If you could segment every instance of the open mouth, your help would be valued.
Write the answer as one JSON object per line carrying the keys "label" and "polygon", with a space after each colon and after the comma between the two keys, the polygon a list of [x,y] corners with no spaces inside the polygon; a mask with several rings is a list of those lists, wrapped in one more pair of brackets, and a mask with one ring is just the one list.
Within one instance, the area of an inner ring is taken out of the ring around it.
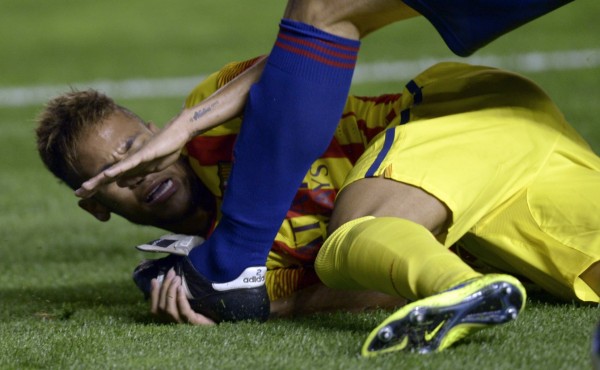
{"label": "open mouth", "polygon": [[167,198],[175,189],[173,181],[171,179],[167,179],[162,182],[151,191],[145,199],[146,203],[152,203],[159,202]]}

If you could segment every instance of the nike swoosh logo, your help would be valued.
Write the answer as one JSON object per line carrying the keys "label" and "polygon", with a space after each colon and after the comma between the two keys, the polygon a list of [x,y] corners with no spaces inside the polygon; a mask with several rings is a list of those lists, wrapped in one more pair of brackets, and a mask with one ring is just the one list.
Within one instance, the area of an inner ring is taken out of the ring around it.
{"label": "nike swoosh logo", "polygon": [[425,331],[424,336],[425,341],[428,342],[432,340],[442,327],[444,325],[445,321],[441,321],[440,324],[431,331]]}

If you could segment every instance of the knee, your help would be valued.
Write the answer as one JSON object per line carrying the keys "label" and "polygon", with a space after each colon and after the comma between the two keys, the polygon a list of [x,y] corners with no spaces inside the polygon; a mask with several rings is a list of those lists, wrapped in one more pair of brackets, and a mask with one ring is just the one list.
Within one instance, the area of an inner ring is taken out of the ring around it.
{"label": "knee", "polygon": [[342,37],[353,39],[358,39],[360,35],[356,24],[347,18],[348,14],[348,5],[337,1],[325,0],[289,0],[284,14],[284,18],[308,24],[329,33]]}
{"label": "knee", "polygon": [[283,17],[296,21],[312,25],[318,28],[326,27],[330,23],[332,22],[335,17],[335,13],[331,12],[328,8],[330,1],[324,0],[289,0]]}

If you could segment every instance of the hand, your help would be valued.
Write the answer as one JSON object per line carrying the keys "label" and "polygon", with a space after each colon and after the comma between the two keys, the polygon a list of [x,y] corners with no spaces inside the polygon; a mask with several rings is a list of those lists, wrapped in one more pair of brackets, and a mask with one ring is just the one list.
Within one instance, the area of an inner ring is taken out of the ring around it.
{"label": "hand", "polygon": [[138,183],[139,179],[148,174],[161,171],[177,161],[180,157],[181,151],[189,139],[189,132],[181,128],[182,124],[175,124],[178,118],[174,118],[165,128],[161,130],[143,145],[140,149],[135,152],[130,153],[127,157],[83,183],[75,193],[79,197],[84,198],[88,198],[95,194],[102,185],[117,181],[118,186],[125,187]]}
{"label": "hand", "polygon": [[259,79],[267,60],[266,56],[256,58],[254,64],[210,96],[193,107],[185,109],[141,148],[116,164],[85,182],[75,193],[78,197],[89,198],[97,192],[100,186],[116,181],[118,185],[124,187],[137,183],[142,176],[154,172],[158,172],[178,160],[181,150],[192,137],[226,122],[241,115],[251,86]]}
{"label": "hand", "polygon": [[215,325],[214,321],[194,311],[191,307],[181,284],[181,278],[175,274],[172,268],[166,275],[161,285],[156,279],[152,279],[151,302],[151,312],[156,315],[169,322],[186,323],[194,325]]}

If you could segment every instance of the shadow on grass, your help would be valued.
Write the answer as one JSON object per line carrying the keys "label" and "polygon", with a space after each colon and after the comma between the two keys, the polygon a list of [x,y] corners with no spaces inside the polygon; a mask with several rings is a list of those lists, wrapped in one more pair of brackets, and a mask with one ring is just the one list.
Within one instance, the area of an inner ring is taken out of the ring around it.
{"label": "shadow on grass", "polygon": [[78,284],[53,288],[49,287],[40,288],[0,289],[0,298],[3,308],[0,312],[0,322],[36,318],[43,320],[69,320],[77,313],[85,310],[92,311],[97,316],[123,316],[128,320],[146,322],[150,321],[142,295],[131,281],[124,280],[112,283]]}
{"label": "shadow on grass", "polygon": [[576,301],[575,300],[569,301],[562,299],[556,297],[544,291],[541,288],[531,285],[526,286],[527,292],[527,305],[539,305],[561,307],[561,306],[578,307],[583,307],[598,306],[598,304],[590,302],[589,303]]}
{"label": "shadow on grass", "polygon": [[[108,317],[117,317],[125,321],[140,324],[155,324],[159,322],[149,313],[148,305],[131,280],[123,280],[112,283],[91,283],[57,287],[0,289],[0,302],[2,306],[0,313],[0,322],[8,322],[24,320],[101,320]],[[289,318],[280,318],[272,320],[273,324],[296,327],[303,327],[315,332],[332,330],[340,332],[368,333],[394,311],[378,309],[359,314],[340,311],[314,314]],[[558,308],[580,306],[585,304],[561,301],[544,292],[534,290],[529,293],[528,305],[530,309],[541,306]]]}
{"label": "shadow on grass", "polygon": [[[300,316],[292,319],[293,323],[301,325],[316,331],[325,331],[329,330],[368,333],[382,322],[386,318],[395,311],[379,309],[355,315],[355,313],[343,312],[318,313],[306,316]],[[540,309],[548,309],[561,310],[565,308],[584,307],[597,306],[597,304],[590,304],[579,302],[561,300],[538,288],[533,288],[529,287],[528,294],[528,301],[524,312],[527,316],[529,310],[537,311]],[[476,340],[477,342],[486,341],[494,341],[494,336],[493,332],[483,331]],[[460,343],[468,343],[472,340],[468,338]],[[288,320],[284,318],[279,320]]]}

